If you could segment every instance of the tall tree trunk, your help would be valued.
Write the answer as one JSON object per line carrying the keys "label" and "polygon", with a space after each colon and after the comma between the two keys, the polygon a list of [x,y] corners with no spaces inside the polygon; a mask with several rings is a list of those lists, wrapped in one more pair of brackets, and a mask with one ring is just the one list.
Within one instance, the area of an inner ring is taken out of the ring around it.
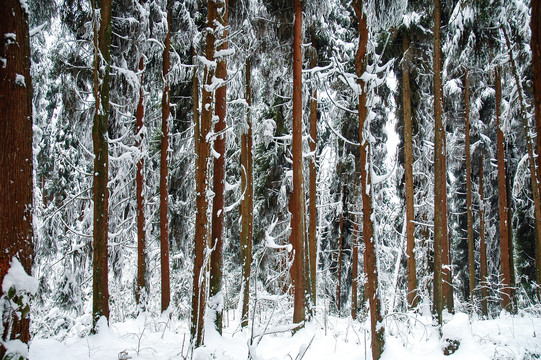
{"label": "tall tree trunk", "polygon": [[352,294],[351,315],[353,320],[357,320],[358,295],[358,246],[359,232],[358,227],[357,220],[354,221],[353,238],[352,261]]}
{"label": "tall tree trunk", "polygon": [[[407,61],[403,61],[402,76],[402,89],[404,120],[404,155],[405,177],[406,216],[407,259],[408,294],[407,296],[409,309],[417,307],[417,282],[416,271],[415,248],[415,239],[414,235],[415,229],[414,193],[413,176],[413,163],[412,120],[410,77]],[[403,35],[403,51],[405,57],[409,49],[409,43],[407,34]]]}
{"label": "tall tree trunk", "polygon": [[295,14],[294,27],[293,52],[293,125],[292,146],[293,168],[293,191],[292,212],[293,226],[292,231],[294,258],[292,268],[292,279],[294,291],[294,306],[293,323],[302,323],[305,319],[305,285],[304,252],[305,220],[304,195],[304,186],[302,148],[302,57],[301,47],[302,39],[302,11],[301,0],[294,0],[294,10]]}
{"label": "tall tree trunk", "polygon": [[136,166],[136,190],[137,212],[137,272],[136,297],[136,302],[144,308],[146,304],[141,302],[146,300],[147,293],[146,289],[147,285],[146,277],[147,272],[146,257],[146,239],[145,226],[144,203],[144,168],[145,158],[143,154],[144,133],[143,133],[144,101],[143,79],[144,63],[144,57],[141,56],[139,64],[139,71],[141,75],[139,95],[139,100],[136,113],[136,126],[135,130],[136,136],[136,145],[139,152],[139,157]]}
{"label": "tall tree trunk", "polygon": [[384,329],[382,321],[381,306],[378,290],[378,273],[376,257],[376,247],[375,240],[373,236],[371,183],[370,158],[370,143],[365,133],[370,131],[369,126],[366,122],[367,118],[367,90],[364,82],[361,77],[364,73],[366,69],[366,61],[365,56],[367,51],[368,31],[366,20],[366,16],[363,12],[363,0],[355,0],[354,7],[358,21],[359,37],[359,46],[356,54],[355,65],[358,85],[361,92],[358,98],[359,131],[360,151],[360,175],[362,194],[363,234],[363,238],[365,246],[364,261],[365,273],[368,275],[365,287],[366,296],[369,298],[371,330],[371,345],[373,360],[379,359],[383,351],[384,345]]}
{"label": "tall tree trunk", "polygon": [[[315,309],[317,300],[317,260],[318,256],[317,251],[317,214],[316,161],[317,129],[317,88],[313,82],[313,91],[310,103],[310,150],[311,154],[309,166],[309,218],[308,241],[308,251],[310,278],[310,288],[312,303],[312,308]],[[313,50],[310,61],[310,66],[313,70],[317,65],[317,52],[315,36],[312,36],[312,42]]]}
{"label": "tall tree trunk", "polygon": [[479,169],[479,194],[480,208],[479,212],[480,224],[480,260],[481,282],[481,308],[483,316],[488,316],[488,271],[486,239],[485,220],[485,204],[484,199],[483,176],[483,157],[481,154]]}
{"label": "tall tree trunk", "polygon": [[245,328],[248,324],[249,308],[250,278],[252,255],[253,217],[253,178],[252,141],[251,104],[252,104],[251,93],[251,64],[249,58],[246,62],[246,68],[245,72],[246,80],[246,98],[247,106],[246,121],[247,127],[241,136],[241,164],[244,170],[244,175],[241,179],[241,188],[244,189],[244,196],[241,202],[241,215],[242,219],[240,241],[241,249],[243,301],[241,319],[241,326]]}
{"label": "tall tree trunk", "polygon": [[[32,115],[32,86],[30,72],[30,52],[28,15],[18,0],[5,0],[0,9],[2,16],[0,23],[0,58],[4,60],[0,70],[0,167],[1,171],[0,180],[0,284],[4,284],[4,279],[15,259],[20,262],[27,274],[31,274],[33,254],[32,202],[33,194]],[[0,336],[0,359],[6,355],[6,341],[17,339],[27,345],[30,339],[29,326],[29,313],[19,309],[19,316],[7,305],[1,309]],[[7,292],[0,288],[1,294],[0,302],[6,301]]]}
{"label": "tall tree trunk", "polygon": [[[215,112],[218,117],[218,121],[215,125],[214,132],[217,136],[214,142],[214,149],[217,155],[213,160],[214,173],[213,182],[213,188],[214,196],[213,200],[212,219],[211,246],[212,249],[210,262],[209,299],[209,306],[215,313],[215,326],[217,331],[222,334],[223,296],[221,292],[222,284],[222,252],[223,244],[224,204],[225,160],[226,128],[227,87],[225,82],[227,79],[227,64],[224,57],[220,57],[217,62],[216,78],[223,80],[223,85],[216,89],[215,108]],[[220,34],[220,44],[217,51],[222,51],[227,50],[228,46],[227,38],[228,34],[227,28],[228,24],[228,1],[225,0],[223,4],[218,5],[218,20],[224,28]]]}
{"label": "tall tree trunk", "polygon": [[509,252],[509,234],[508,213],[505,157],[504,148],[504,137],[501,120],[501,78],[500,69],[498,66],[495,71],[496,109],[497,131],[497,153],[498,177],[499,220],[500,240],[501,269],[502,285],[503,285],[501,302],[502,308],[511,311],[510,267]]}
{"label": "tall tree trunk", "polygon": [[506,183],[507,193],[508,215],[508,224],[509,228],[508,235],[509,257],[510,281],[510,286],[511,302],[509,310],[512,314],[516,314],[517,310],[516,287],[516,279],[514,257],[514,248],[513,237],[512,224],[513,214],[511,189],[510,180],[511,176],[509,173],[509,168],[506,168]]}
{"label": "tall tree trunk", "polygon": [[110,51],[112,27],[111,22],[111,0],[92,1],[94,11],[96,11],[96,2],[99,6],[100,14],[100,22],[94,24],[94,82],[95,114],[92,132],[94,151],[94,206],[93,263],[93,317],[94,327],[101,316],[109,317],[108,266],[108,168],[109,164],[108,157],[108,130],[109,108],[110,74]]}
{"label": "tall tree trunk", "polygon": [[167,0],[167,27],[168,27],[163,54],[163,69],[164,87],[162,99],[162,119],[160,159],[160,237],[161,259],[161,308],[162,312],[168,308],[170,303],[170,278],[169,255],[169,234],[168,211],[168,187],[167,183],[168,171],[167,156],[169,144],[169,140],[168,121],[170,116],[169,81],[170,61],[171,13],[172,9],[171,0]]}
{"label": "tall tree trunk", "polygon": [[442,119],[443,111],[442,72],[442,61],[440,31],[441,21],[441,7],[440,0],[434,0],[434,53],[433,58],[434,80],[433,93],[434,91],[434,106],[435,130],[434,141],[434,286],[434,298],[433,302],[434,306],[434,312],[440,325],[442,324],[443,298],[442,287],[443,281],[442,264],[445,245],[445,237],[447,232],[444,228],[446,221],[445,196],[446,198],[446,171],[444,161],[444,136],[445,136]]}
{"label": "tall tree trunk", "polygon": [[[199,129],[194,132],[200,137],[195,141],[198,152],[196,168],[196,204],[197,208],[195,232],[193,292],[192,293],[192,314],[191,335],[195,348],[203,345],[203,321],[205,305],[204,257],[204,251],[209,242],[208,221],[207,211],[208,207],[207,197],[208,165],[210,154],[210,146],[208,138],[212,121],[214,95],[211,88],[213,81],[215,70],[211,65],[205,65],[204,74],[204,81],[206,86],[202,86],[202,109]],[[206,37],[206,59],[210,62],[214,62],[215,46],[215,22],[217,18],[217,8],[216,1],[208,1],[207,26],[213,30],[208,31]]]}
{"label": "tall tree trunk", "polygon": [[[342,282],[342,274],[343,252],[343,238],[342,234],[343,230],[343,213],[341,213],[339,223],[339,234],[338,243],[339,251],[338,255],[337,274],[337,283],[336,298],[337,312],[340,316],[342,306],[341,302]],[[343,192],[341,201],[343,202]]]}
{"label": "tall tree trunk", "polygon": [[452,278],[451,253],[451,243],[449,237],[447,210],[448,206],[447,191],[447,183],[446,172],[447,167],[446,152],[447,147],[445,127],[444,125],[443,132],[443,148],[441,156],[442,156],[443,168],[445,171],[443,174],[444,178],[442,193],[444,215],[442,228],[443,232],[443,241],[442,246],[443,250],[442,255],[443,278],[442,291],[442,297],[444,305],[449,313],[454,313],[454,302]]}
{"label": "tall tree trunk", "polygon": [[[534,203],[535,233],[535,247],[536,279],[537,285],[541,284],[541,196],[539,186],[539,170],[535,160],[536,154],[534,154],[534,142],[528,121],[528,116],[525,103],[524,94],[514,57],[510,41],[504,26],[501,27],[504,35],[509,53],[510,61],[517,88],[519,98],[521,114],[523,122],[523,127],[525,135],[529,162],[530,178]],[[541,61],[533,56],[532,61],[534,71],[537,71],[536,62]],[[534,11],[538,6],[533,0],[532,21],[535,16]],[[535,35],[532,27],[532,43]],[[534,92],[536,98],[541,95]],[[532,47],[535,55],[536,49]],[[541,133],[538,133],[538,144],[539,138]],[[534,87],[535,85],[535,77],[534,79]],[[512,240],[510,244],[512,247]]]}
{"label": "tall tree trunk", "polygon": [[475,281],[475,268],[474,249],[473,226],[472,203],[471,163],[470,134],[470,119],[469,115],[470,111],[469,86],[468,75],[468,70],[466,67],[464,83],[465,89],[465,152],[466,174],[466,184],[467,192],[466,196],[468,241],[468,261],[469,279],[470,301],[472,303],[474,299]]}
{"label": "tall tree trunk", "polygon": [[[534,95],[535,115],[537,139],[536,145],[537,161],[538,170],[541,169],[541,84],[541,0],[531,0],[532,11],[531,12],[531,35],[532,63],[534,80],[533,84],[534,88]],[[535,259],[536,277],[538,288],[537,296],[540,301],[541,299],[541,239],[536,238],[536,255]],[[538,171],[537,176],[537,180],[538,186],[541,185],[541,171]]]}

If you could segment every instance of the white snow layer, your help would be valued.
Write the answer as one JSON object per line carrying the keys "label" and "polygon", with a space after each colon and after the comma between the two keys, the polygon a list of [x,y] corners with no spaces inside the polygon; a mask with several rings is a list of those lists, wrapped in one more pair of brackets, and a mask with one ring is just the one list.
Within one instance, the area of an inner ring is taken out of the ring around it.
{"label": "white snow layer", "polygon": [[[437,328],[433,327],[431,318],[411,313],[388,315],[384,321],[386,332],[386,345],[381,360],[430,360],[447,359],[451,360],[520,359],[538,356],[541,352],[541,341],[537,338],[541,332],[541,318],[530,315],[512,317],[506,314],[492,320],[472,320],[465,314],[448,315],[442,330],[443,340],[439,335]],[[228,360],[247,359],[249,352],[252,359],[263,360],[296,359],[298,355],[305,351],[304,359],[317,360],[338,359],[342,360],[357,359],[371,359],[369,321],[354,321],[350,318],[336,318],[319,312],[315,319],[294,335],[289,332],[287,319],[283,318],[283,331],[275,331],[276,326],[269,327],[265,317],[274,316],[269,311],[257,315],[253,331],[257,338],[250,342],[252,327],[241,329],[234,309],[224,315],[223,337],[218,334],[208,318],[206,322],[205,346],[194,350],[193,359],[204,360],[211,359]],[[167,321],[144,314],[136,318],[113,324],[109,328],[102,323],[97,334],[83,337],[75,331],[63,342],[52,339],[35,338],[30,345],[30,360],[127,359],[180,359],[189,358],[189,321],[172,319]],[[447,338],[460,341],[457,351],[447,357],[443,354]]]}
{"label": "white snow layer", "polygon": [[14,287],[17,292],[25,292],[29,294],[33,295],[37,292],[39,283],[38,284],[38,280],[28,275],[24,269],[22,265],[17,258],[13,258],[10,268],[8,272],[4,278],[2,285],[2,289],[4,293],[8,292],[10,288]]}

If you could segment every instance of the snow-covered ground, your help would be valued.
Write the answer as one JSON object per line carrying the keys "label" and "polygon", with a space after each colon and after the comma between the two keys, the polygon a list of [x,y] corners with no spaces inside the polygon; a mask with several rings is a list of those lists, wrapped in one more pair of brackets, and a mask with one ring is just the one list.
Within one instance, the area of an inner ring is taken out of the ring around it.
{"label": "snow-covered ground", "polygon": [[[189,354],[189,326],[187,322],[173,320],[166,317],[157,318],[141,315],[136,319],[101,327],[96,335],[82,336],[75,327],[64,341],[35,337],[31,343],[30,360],[129,359],[228,359],[248,359],[249,352],[254,360],[304,359],[308,360],[331,359],[371,359],[369,344],[368,322],[360,322],[345,318],[318,316],[293,335],[288,331],[280,332],[278,328],[266,328],[265,333],[277,331],[277,333],[256,337],[250,347],[251,329],[240,329],[237,322],[231,321],[229,326],[224,328],[224,337],[219,336],[215,331],[207,331],[205,338],[206,345]],[[436,328],[431,326],[431,318],[413,314],[392,314],[385,318],[386,332],[386,346],[382,360],[438,359],[473,360],[496,359],[539,359],[541,355],[541,318],[524,313],[514,316],[503,314],[492,320],[471,319],[465,313],[446,316],[446,322],[442,330],[443,337],[457,340],[461,343],[452,355],[446,357],[443,352],[444,344]],[[263,329],[254,329],[254,334],[261,334]]]}

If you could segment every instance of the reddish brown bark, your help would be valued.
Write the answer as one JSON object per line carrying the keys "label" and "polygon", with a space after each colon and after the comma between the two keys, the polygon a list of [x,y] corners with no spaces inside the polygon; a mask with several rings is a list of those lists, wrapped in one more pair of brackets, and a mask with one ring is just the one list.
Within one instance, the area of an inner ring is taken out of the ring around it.
{"label": "reddish brown bark", "polygon": [[169,233],[168,210],[168,186],[167,182],[168,172],[167,155],[169,144],[169,137],[168,122],[170,115],[170,105],[169,92],[170,88],[169,81],[170,61],[171,15],[172,7],[171,0],[167,0],[167,24],[168,28],[165,40],[163,55],[163,77],[165,82],[162,99],[162,118],[160,160],[160,238],[161,260],[161,308],[162,312],[168,308],[170,303],[170,276],[169,253]]}
{"label": "reddish brown bark", "polygon": [[93,316],[94,326],[101,316],[109,317],[108,266],[108,168],[109,164],[108,157],[108,134],[110,75],[110,49],[112,28],[111,21],[111,0],[97,1],[101,16],[99,27],[98,23],[94,23],[94,83],[95,113],[92,133],[95,159],[94,160],[94,218],[93,223],[94,227],[93,242]]}
{"label": "reddish brown bark", "polygon": [[362,196],[363,232],[363,239],[365,247],[364,260],[364,269],[367,276],[367,280],[365,286],[365,293],[369,300],[370,312],[371,336],[371,342],[372,356],[374,360],[379,359],[383,351],[384,345],[384,331],[380,300],[378,292],[378,273],[376,257],[376,249],[375,240],[373,236],[373,223],[371,217],[373,212],[372,205],[370,165],[370,144],[364,133],[370,129],[366,125],[368,110],[366,106],[367,100],[366,85],[361,77],[366,70],[366,61],[365,57],[367,52],[368,30],[366,20],[366,16],[363,12],[363,0],[356,0],[354,3],[354,9],[357,15],[359,35],[359,44],[355,60],[355,65],[358,85],[361,90],[358,99],[359,133],[360,149],[360,176]]}
{"label": "reddish brown bark", "polygon": [[444,177],[442,192],[443,206],[443,223],[442,227],[443,233],[443,241],[442,245],[443,249],[442,256],[443,275],[442,294],[442,298],[444,305],[449,313],[454,313],[454,302],[452,276],[451,255],[451,243],[449,237],[447,211],[447,189],[446,168],[447,170],[446,162],[446,133],[444,127],[443,134],[443,145],[442,158],[444,173],[443,177]]}
{"label": "reddish brown bark", "polygon": [[[311,154],[309,166],[309,217],[308,240],[309,273],[310,277],[310,287],[312,306],[315,310],[316,305],[317,291],[317,251],[317,207],[316,168],[316,153],[317,131],[317,89],[314,83],[313,91],[310,103],[310,150]],[[310,66],[313,70],[317,65],[317,58],[316,41],[314,36],[312,36],[312,42],[313,50],[310,62]]]}
{"label": "reddish brown bark", "polygon": [[[214,149],[218,157],[214,157],[213,162],[214,171],[213,184],[213,190],[214,194],[212,216],[211,243],[212,252],[210,261],[209,298],[209,306],[212,306],[215,313],[215,326],[217,331],[222,334],[223,299],[217,298],[221,296],[222,278],[222,253],[223,243],[224,205],[225,158],[226,128],[226,103],[227,87],[225,83],[227,79],[227,64],[224,57],[217,59],[217,63],[216,78],[223,80],[223,85],[216,90],[215,105],[215,112],[218,117],[218,121],[215,125],[214,132],[217,136],[214,141]],[[217,13],[218,20],[223,27],[228,27],[228,1],[226,0],[223,4],[219,5]],[[220,44],[217,50],[222,51],[228,48],[227,38],[228,34],[228,30],[223,30],[220,36]]]}
{"label": "reddish brown bark", "polygon": [[294,0],[294,7],[295,18],[294,23],[293,56],[293,130],[292,139],[293,185],[292,214],[293,224],[292,233],[294,257],[292,268],[292,278],[294,293],[294,306],[293,323],[302,323],[305,319],[305,295],[304,242],[305,220],[302,147],[302,54],[301,50],[302,36],[302,11],[301,0]]}
{"label": "reddish brown bark", "polygon": [[485,213],[484,191],[483,184],[483,155],[480,159],[479,172],[479,188],[480,208],[479,212],[480,224],[480,260],[481,282],[481,308],[483,316],[488,316],[488,274],[487,253],[486,246]]}
{"label": "reddish brown bark", "polygon": [[500,69],[498,66],[495,71],[496,109],[497,133],[497,153],[498,175],[499,225],[500,235],[500,244],[501,280],[503,288],[501,292],[502,293],[501,304],[503,309],[510,310],[511,306],[510,271],[509,246],[509,234],[508,213],[505,157],[504,148],[504,137],[501,120],[501,80]]}
{"label": "reddish brown bark", "polygon": [[465,152],[466,174],[466,184],[467,192],[466,196],[468,241],[468,261],[469,279],[470,301],[474,301],[475,279],[475,268],[474,249],[473,226],[472,201],[471,165],[470,134],[470,120],[469,116],[470,110],[468,72],[468,69],[466,68],[464,81],[465,91]]}
{"label": "reddish brown bark", "polygon": [[253,167],[252,152],[253,142],[252,137],[251,106],[252,102],[251,95],[251,67],[250,60],[247,60],[245,73],[246,79],[246,101],[248,106],[246,116],[247,129],[241,136],[241,164],[244,170],[244,174],[241,179],[241,188],[244,189],[244,197],[241,202],[241,215],[242,219],[240,240],[241,250],[243,302],[241,317],[241,326],[244,327],[248,325],[250,280],[252,255],[253,217]]}
{"label": "reddish brown bark", "polygon": [[144,134],[141,130],[143,129],[144,105],[143,77],[144,65],[144,58],[142,56],[139,63],[139,71],[141,75],[139,98],[136,114],[136,125],[135,129],[136,137],[136,145],[140,153],[136,166],[136,180],[137,220],[137,271],[136,300],[137,304],[141,305],[142,295],[146,293],[146,274],[147,270],[146,263],[146,237],[145,226],[144,203],[144,164],[145,160],[143,154],[143,150]]}
{"label": "reddish brown bark", "polygon": [[[33,235],[32,222],[33,173],[32,144],[32,86],[30,72],[30,50],[28,16],[18,0],[6,0],[0,9],[2,16],[0,23],[0,57],[4,62],[0,69],[0,168],[2,172],[0,179],[0,282],[1,285],[13,259],[17,258],[27,273],[31,274],[33,251],[32,239]],[[18,339],[27,344],[30,339],[29,326],[29,314],[25,314],[20,318],[2,308],[2,323],[0,327],[4,330],[0,334],[0,358],[4,358],[6,351],[4,341]],[[8,295],[0,289],[2,297]]]}
{"label": "reddish brown bark", "polygon": [[[531,30],[532,34],[531,39],[533,77],[535,117],[537,134],[536,150],[537,156],[537,169],[538,167],[537,179],[538,187],[541,183],[541,159],[541,129],[541,1],[537,0],[531,0],[532,11],[531,12]],[[536,280],[538,287],[538,299],[541,299],[541,240],[538,236],[536,239],[536,254],[535,258],[536,270]]]}
{"label": "reddish brown bark", "polygon": [[[415,228],[414,219],[415,221],[414,200],[413,171],[412,112],[411,105],[411,98],[410,75],[407,61],[403,61],[402,76],[402,89],[404,120],[404,155],[405,177],[406,216],[407,261],[408,293],[407,298],[409,307],[414,309],[417,305],[417,284],[416,271],[415,248],[415,240],[414,236]],[[403,40],[403,51],[406,57],[409,46],[408,36],[404,33]]]}
{"label": "reddish brown bark", "polygon": [[445,239],[447,232],[445,228],[446,224],[446,172],[444,160],[445,154],[444,138],[445,134],[442,121],[443,107],[442,78],[442,59],[440,34],[441,18],[441,7],[440,0],[434,0],[434,53],[433,58],[434,80],[433,90],[434,92],[434,112],[435,124],[434,147],[434,283],[433,287],[434,298],[433,302],[434,306],[434,312],[440,325],[442,324],[443,301],[443,277],[442,266],[444,259]]}
{"label": "reddish brown bark", "polygon": [[[194,346],[199,348],[203,343],[203,320],[206,300],[205,293],[204,268],[204,251],[209,242],[208,219],[207,213],[208,203],[206,196],[207,190],[208,172],[207,167],[210,155],[210,147],[208,139],[212,121],[214,94],[210,90],[216,69],[210,66],[204,68],[204,85],[202,89],[202,108],[199,128],[193,133],[200,136],[195,142],[198,153],[196,157],[196,203],[197,209],[195,231],[194,262],[194,269],[192,299],[192,314],[191,335]],[[214,61],[215,47],[215,36],[214,31],[207,31],[205,55],[208,61]],[[215,1],[208,1],[207,23],[208,27],[214,30],[217,17],[217,6]]]}

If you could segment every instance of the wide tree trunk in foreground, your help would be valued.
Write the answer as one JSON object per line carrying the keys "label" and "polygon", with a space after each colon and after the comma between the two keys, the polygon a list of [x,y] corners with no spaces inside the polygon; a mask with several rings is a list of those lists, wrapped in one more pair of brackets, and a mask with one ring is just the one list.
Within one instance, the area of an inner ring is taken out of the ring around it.
{"label": "wide tree trunk in foreground", "polygon": [[[407,61],[403,61],[402,76],[402,88],[404,123],[404,155],[405,177],[406,216],[407,261],[407,273],[408,293],[407,298],[409,307],[414,309],[417,305],[417,281],[416,272],[415,247],[415,240],[414,236],[415,228],[414,196],[413,175],[413,166],[412,117],[411,98],[410,75]],[[406,57],[409,47],[408,37],[404,33],[403,40],[403,51]]]}
{"label": "wide tree trunk in foreground", "polygon": [[495,71],[496,110],[497,134],[497,153],[498,175],[498,192],[499,214],[500,250],[501,272],[501,282],[503,286],[502,292],[501,304],[503,308],[509,311],[511,310],[510,266],[509,251],[509,235],[508,212],[505,157],[504,134],[502,129],[501,116],[501,78],[500,69],[498,66]]}
{"label": "wide tree trunk in foreground", "polygon": [[374,360],[379,359],[384,349],[384,331],[380,300],[378,292],[378,273],[376,257],[376,246],[373,232],[372,209],[370,158],[370,143],[368,139],[368,134],[370,130],[367,121],[368,110],[366,106],[367,102],[367,92],[366,85],[361,78],[366,69],[366,61],[365,56],[367,51],[368,31],[366,20],[366,16],[363,12],[363,0],[356,0],[354,3],[354,9],[357,16],[359,32],[359,46],[356,54],[355,65],[358,85],[361,92],[358,98],[359,134],[360,148],[360,175],[362,196],[363,234],[363,239],[365,247],[364,260],[365,272],[367,276],[367,280],[365,286],[365,293],[369,300],[371,332],[371,342],[372,356]]}
{"label": "wide tree trunk in foreground", "polygon": [[[32,140],[32,86],[30,72],[30,50],[28,16],[18,0],[5,0],[0,9],[2,20],[0,24],[0,59],[4,59],[4,65],[0,67],[0,167],[1,171],[0,180],[0,284],[7,285],[4,281],[10,267],[20,263],[28,275],[31,273],[33,250],[32,242],[33,232],[32,225],[33,171]],[[4,302],[10,296],[0,288],[1,294],[0,302],[2,315],[0,326],[0,359],[6,355],[6,342],[17,339],[27,345],[30,338],[29,327],[29,309],[14,309]],[[18,286],[14,283],[18,296],[22,295]],[[20,311],[20,317],[14,311]],[[28,354],[19,354],[26,358]]]}
{"label": "wide tree trunk in foreground", "polygon": [[243,303],[241,317],[241,327],[248,326],[249,302],[250,280],[252,256],[253,218],[253,168],[252,149],[253,145],[251,115],[251,106],[252,102],[251,95],[251,64],[249,58],[246,62],[246,68],[245,72],[246,80],[246,94],[245,96],[247,104],[246,123],[247,127],[241,136],[241,163],[244,174],[241,179],[241,187],[244,191],[244,196],[240,204],[242,222],[241,225],[240,242],[241,252],[242,276]]}
{"label": "wide tree trunk in foreground", "polygon": [[[195,132],[194,130],[196,153],[196,207],[197,207],[195,228],[194,265],[192,295],[191,336],[194,346],[199,348],[203,343],[203,322],[206,298],[205,294],[204,263],[204,251],[209,242],[208,218],[207,213],[208,205],[207,196],[208,166],[210,154],[210,146],[208,137],[212,123],[214,95],[212,90],[212,86],[215,70],[210,63],[214,61],[215,47],[215,22],[217,18],[217,6],[215,1],[208,1],[207,24],[213,31],[207,31],[205,55],[209,63],[204,69],[204,86],[202,86],[202,107],[200,120],[195,117],[199,112],[194,111]],[[198,89],[194,88],[194,110],[197,105],[196,93]]]}
{"label": "wide tree trunk in foreground", "polygon": [[99,9],[101,15],[99,23],[94,23],[94,82],[95,114],[92,132],[94,151],[94,218],[93,251],[93,317],[94,325],[101,316],[109,317],[108,265],[108,168],[109,164],[108,155],[108,131],[109,109],[110,74],[111,64],[110,51],[112,27],[111,22],[111,0],[98,0],[92,5],[98,5],[95,11]]}
{"label": "wide tree trunk in foreground", "polygon": [[142,56],[139,63],[139,71],[141,75],[139,95],[139,100],[136,113],[136,125],[135,129],[136,137],[136,146],[140,153],[136,166],[136,181],[137,221],[137,272],[136,295],[136,301],[138,305],[146,305],[141,301],[146,301],[147,292],[146,291],[147,284],[146,247],[146,236],[145,225],[144,202],[144,168],[145,158],[143,154],[144,133],[140,130],[143,130],[144,104],[143,75],[144,67],[144,57]]}
{"label": "wide tree trunk in foreground", "polygon": [[[214,176],[213,177],[213,188],[214,196],[213,200],[212,217],[211,246],[212,250],[210,262],[209,297],[208,305],[215,313],[215,326],[220,335],[222,332],[223,296],[221,292],[222,286],[222,267],[223,229],[225,213],[224,208],[225,155],[226,135],[226,103],[227,87],[225,82],[227,79],[227,63],[223,56],[217,59],[217,63],[216,78],[223,81],[222,86],[216,89],[215,106],[215,113],[218,117],[218,121],[215,125],[214,132],[217,135],[214,141],[214,149],[217,155],[213,159]],[[228,1],[226,0],[223,4],[219,5],[217,13],[220,25],[224,27],[228,27]],[[217,51],[222,51],[227,50],[228,46],[227,38],[228,34],[228,30],[224,29],[220,31],[220,44]]]}
{"label": "wide tree trunk in foreground", "polygon": [[302,54],[301,50],[302,36],[302,11],[301,0],[294,0],[294,7],[295,18],[294,23],[293,56],[293,125],[292,144],[293,178],[292,221],[292,233],[294,257],[292,268],[292,280],[294,292],[294,306],[293,323],[302,323],[305,319],[305,287],[304,250],[305,224],[304,191],[303,163],[302,152],[302,126],[303,122],[302,113]]}
{"label": "wide tree trunk in foreground", "polygon": [[445,136],[442,119],[443,111],[442,72],[442,61],[440,31],[441,19],[441,5],[439,0],[434,0],[434,53],[433,57],[434,83],[433,89],[434,93],[434,116],[435,120],[434,151],[434,269],[433,300],[434,312],[440,325],[442,324],[443,300],[442,288],[443,282],[443,274],[442,270],[443,252],[446,243],[444,238],[447,233],[444,228],[446,221],[445,197],[446,195],[446,172],[444,160],[444,154],[445,150],[443,137]]}

